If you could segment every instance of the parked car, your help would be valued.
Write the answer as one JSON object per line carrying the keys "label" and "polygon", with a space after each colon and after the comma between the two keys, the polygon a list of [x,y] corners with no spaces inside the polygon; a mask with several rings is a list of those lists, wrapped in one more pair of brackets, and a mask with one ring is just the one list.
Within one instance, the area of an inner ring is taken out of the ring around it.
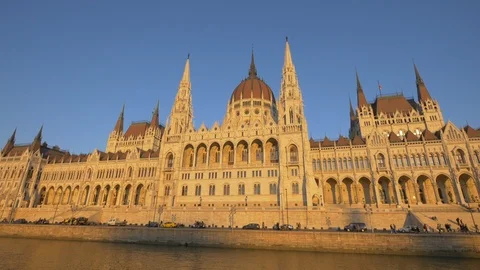
{"label": "parked car", "polygon": [[126,226],[127,223],[126,220],[122,221],[118,220],[120,219],[115,218],[111,218],[107,223],[108,226]]}
{"label": "parked car", "polygon": [[417,229],[419,233],[420,232],[419,228],[416,226],[406,225],[408,226],[403,227],[398,229],[397,232],[402,233],[410,233],[417,232]]}
{"label": "parked car", "polygon": [[88,225],[88,218],[84,217],[80,217],[76,218],[73,222],[73,225]]}
{"label": "parked car", "polygon": [[166,222],[162,224],[162,227],[165,228],[176,228],[177,226],[178,225],[174,222]]}
{"label": "parked car", "polygon": [[159,227],[159,223],[158,222],[150,221],[146,224],[146,227]]}
{"label": "parked car", "polygon": [[365,223],[350,223],[344,227],[344,231],[348,231],[348,232],[352,231],[357,232],[362,232],[367,231],[367,228]]}
{"label": "parked car", "polygon": [[244,229],[251,229],[255,230],[260,229],[260,225],[256,223],[250,223],[242,227]]}
{"label": "parked car", "polygon": [[206,228],[206,226],[204,222],[202,221],[195,221],[195,223],[190,227],[195,228]]}
{"label": "parked car", "polygon": [[26,219],[22,218],[23,219],[18,219],[13,222],[13,224],[26,224],[27,223]]}
{"label": "parked car", "polygon": [[281,225],[278,223],[276,223],[273,227],[274,230],[293,230],[294,228],[293,226],[289,224],[285,224]]}

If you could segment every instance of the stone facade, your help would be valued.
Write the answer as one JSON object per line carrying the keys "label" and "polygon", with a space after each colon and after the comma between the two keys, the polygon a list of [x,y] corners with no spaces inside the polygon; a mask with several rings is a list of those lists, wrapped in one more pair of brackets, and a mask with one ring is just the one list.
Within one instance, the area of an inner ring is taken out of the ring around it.
{"label": "stone facade", "polygon": [[[317,220],[314,210],[323,213],[366,213],[373,208],[380,212],[414,210],[452,211],[465,212],[467,207],[480,201],[479,196],[480,130],[469,127],[459,128],[450,122],[445,123],[438,102],[432,98],[416,66],[414,67],[419,102],[400,95],[378,96],[373,103],[368,103],[357,73],[357,108],[350,107],[350,131],[348,137],[318,140],[308,138],[308,128],[303,106],[303,97],[287,39],[278,101],[269,86],[257,76],[253,53],[248,76],[235,89],[229,101],[223,123],[216,122],[210,129],[203,124],[198,129],[193,126],[192,86],[190,80],[190,58],[187,59],[176,97],[165,127],[159,124],[158,104],[153,113],[151,121],[132,123],[124,133],[124,108],[107,140],[106,152],[96,150],[86,155],[74,155],[55,146],[51,147],[42,142],[42,128],[31,144],[23,145],[15,144],[15,131],[2,150],[0,160],[0,218],[40,217],[53,218],[59,213],[88,211],[89,216],[123,216],[136,223],[143,223],[153,219],[171,220],[186,213],[198,219],[215,219],[215,213],[228,213],[221,224],[231,225],[230,216],[242,211],[246,211],[239,223],[255,221],[250,217],[264,215],[269,227],[274,221],[294,223],[304,221],[301,217],[288,221],[288,213],[305,213]],[[326,222],[319,217],[317,222],[311,222],[310,226],[321,226]]]}

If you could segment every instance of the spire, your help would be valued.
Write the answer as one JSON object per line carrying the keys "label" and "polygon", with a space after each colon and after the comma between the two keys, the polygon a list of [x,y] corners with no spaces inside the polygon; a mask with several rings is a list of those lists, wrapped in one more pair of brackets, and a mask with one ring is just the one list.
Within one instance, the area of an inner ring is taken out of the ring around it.
{"label": "spire", "polygon": [[122,110],[118,118],[115,126],[114,129],[117,133],[123,133],[124,116],[125,103],[122,107]]}
{"label": "spire", "polygon": [[286,37],[285,57],[284,58],[284,67],[290,67],[294,68],[294,67],[290,50],[289,42],[288,41],[288,37]]}
{"label": "spire", "polygon": [[190,54],[188,54],[187,57],[184,69],[184,72],[182,78],[181,83],[186,83],[190,84],[190,66],[189,62]]}
{"label": "spire", "polygon": [[39,131],[35,137],[31,145],[30,146],[30,150],[34,152],[40,149],[42,139],[43,125],[43,123]]}
{"label": "spire", "polygon": [[254,53],[253,48],[252,46],[251,62],[249,70],[249,77],[257,77],[257,71],[255,66],[254,57]]}
{"label": "spire", "polygon": [[355,120],[355,114],[352,104],[351,99],[349,96],[349,100],[350,114],[350,119],[351,121]]}
{"label": "spire", "polygon": [[1,152],[1,156],[5,156],[14,146],[15,142],[16,132],[17,128],[15,128],[11,136],[8,140],[6,144],[2,150]]}
{"label": "spire", "polygon": [[159,125],[159,100],[157,100],[156,108],[155,109],[153,113],[152,118],[150,125],[151,126],[158,127]]}
{"label": "spire", "polygon": [[424,82],[420,75],[420,74],[415,63],[413,64],[416,78],[416,82],[418,99],[419,101],[423,101],[432,100],[432,99],[427,88],[426,87]]}
{"label": "spire", "polygon": [[368,106],[368,102],[367,101],[360,82],[358,73],[356,70],[356,74],[357,92],[357,105],[359,108],[363,106]]}

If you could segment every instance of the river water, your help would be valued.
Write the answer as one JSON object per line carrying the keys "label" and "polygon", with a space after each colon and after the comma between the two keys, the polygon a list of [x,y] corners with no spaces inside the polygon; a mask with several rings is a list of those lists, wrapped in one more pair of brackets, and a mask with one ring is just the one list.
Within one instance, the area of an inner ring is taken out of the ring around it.
{"label": "river water", "polygon": [[258,269],[358,269],[362,270],[373,269],[437,270],[446,269],[476,270],[480,269],[480,260],[474,259],[431,257],[344,254],[329,253],[282,251],[231,249],[189,247],[171,247],[147,245],[111,243],[68,241],[46,240],[11,238],[0,238],[0,270],[15,269],[83,269],[183,269],[247,269],[251,270]]}

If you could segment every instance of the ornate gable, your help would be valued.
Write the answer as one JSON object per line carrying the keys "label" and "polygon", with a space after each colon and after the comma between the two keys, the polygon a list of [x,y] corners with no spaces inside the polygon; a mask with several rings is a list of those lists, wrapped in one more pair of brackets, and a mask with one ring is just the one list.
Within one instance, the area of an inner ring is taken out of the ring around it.
{"label": "ornate gable", "polygon": [[442,128],[443,138],[448,141],[456,141],[461,140],[463,139],[462,132],[450,121],[448,121],[446,125]]}
{"label": "ornate gable", "polygon": [[383,135],[376,130],[372,131],[367,137],[367,143],[375,146],[376,145],[386,145],[387,143],[387,137]]}

